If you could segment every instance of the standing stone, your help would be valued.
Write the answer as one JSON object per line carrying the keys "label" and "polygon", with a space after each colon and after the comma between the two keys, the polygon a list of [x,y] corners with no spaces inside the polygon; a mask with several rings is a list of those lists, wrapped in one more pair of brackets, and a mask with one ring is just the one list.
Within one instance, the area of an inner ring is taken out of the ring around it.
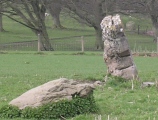
{"label": "standing stone", "polygon": [[118,14],[114,16],[112,16],[110,15],[105,17],[102,21],[101,23],[102,33],[102,38],[104,42],[104,58],[105,62],[107,65],[108,69],[108,73],[114,76],[118,76],[127,79],[136,79],[138,75],[137,70],[132,58],[131,51],[130,51],[127,39],[124,33],[123,26],[119,15]]}

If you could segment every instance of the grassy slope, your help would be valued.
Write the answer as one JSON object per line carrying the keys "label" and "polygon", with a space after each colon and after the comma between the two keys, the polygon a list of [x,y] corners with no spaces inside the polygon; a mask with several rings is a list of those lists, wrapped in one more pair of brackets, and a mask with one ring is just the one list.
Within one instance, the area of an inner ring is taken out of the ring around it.
{"label": "grassy slope", "polygon": [[[64,27],[69,28],[67,29],[60,30],[58,29],[53,29],[51,28],[52,24],[52,20],[50,16],[47,19],[46,17],[46,22],[48,33],[50,38],[61,38],[71,36],[76,36],[93,35],[95,34],[94,29],[80,24],[66,16],[62,16],[61,18],[61,22]],[[9,18],[4,17],[4,28],[7,32],[0,33],[0,43],[6,43],[24,41],[37,40],[37,38],[33,32],[21,25],[8,19]],[[126,34],[128,38],[128,40],[132,50],[137,51],[144,51],[142,50],[151,51],[155,51],[156,49],[156,44],[152,42],[153,40],[153,38],[145,35],[138,35],[135,33],[131,34],[127,32]],[[122,20],[123,18],[123,22],[125,25],[127,21],[135,21],[136,25],[140,25],[143,30],[148,29],[146,28],[151,29],[151,22],[144,18],[140,18],[138,19],[134,17],[124,17],[123,15]],[[90,46],[94,46],[95,36],[91,36],[93,37],[86,37],[85,39],[89,41],[91,41],[86,45],[91,44]],[[59,40],[58,41],[58,42],[70,40],[70,44],[72,40],[81,39],[79,38],[73,38],[71,39]]]}
{"label": "grassy slope", "polygon": [[[103,61],[102,56],[100,52],[94,53],[87,53],[84,55],[77,55],[73,53],[67,52],[59,53],[61,52],[55,52],[53,53],[49,52],[42,54],[38,54],[33,52],[27,53],[20,53],[16,53],[0,54],[1,59],[0,64],[1,68],[0,73],[0,106],[7,104],[11,100],[26,91],[32,88],[51,80],[62,77],[66,77],[72,79],[83,80],[103,80],[105,75],[106,67]],[[107,119],[109,114],[111,120],[116,119],[116,117],[120,120],[143,120],[151,118],[152,119],[158,119],[158,115],[157,114],[158,110],[157,108],[158,104],[157,95],[158,95],[156,87],[146,88],[140,88],[140,82],[134,82],[134,90],[131,90],[131,82],[120,82],[116,80],[109,78],[107,85],[102,87],[95,90],[94,95],[97,103],[100,109],[100,113],[103,120]],[[135,57],[134,59],[139,71],[139,76],[141,81],[153,81],[157,80],[158,76],[158,65],[157,58],[139,57]],[[87,115],[80,115],[74,118],[74,120],[92,120],[99,115],[89,114]],[[152,61],[151,65],[148,61]]]}
{"label": "grassy slope", "polygon": [[[28,28],[24,27],[24,26],[9,19],[5,17],[3,19],[4,28],[6,31],[7,32],[0,33],[0,43],[4,43],[15,42],[24,41],[37,40],[37,38],[33,32]],[[78,23],[71,19],[66,17],[67,18],[63,17],[63,19],[61,21],[64,27],[69,28],[67,29],[60,30],[58,29],[53,30],[51,27],[52,25],[52,21],[50,17],[48,18],[46,18],[46,22],[48,33],[50,38],[59,38],[71,36],[78,36],[85,35],[94,34],[94,33],[93,29],[91,29],[82,25],[78,24]],[[65,22],[65,19],[69,19],[67,20]]]}

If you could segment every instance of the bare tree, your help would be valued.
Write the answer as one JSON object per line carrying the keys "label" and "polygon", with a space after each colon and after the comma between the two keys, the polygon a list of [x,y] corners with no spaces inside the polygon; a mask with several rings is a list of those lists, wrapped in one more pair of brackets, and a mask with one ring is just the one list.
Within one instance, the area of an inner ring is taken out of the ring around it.
{"label": "bare tree", "polygon": [[107,15],[115,13],[115,12],[117,8],[116,3],[117,0],[86,0],[62,0],[64,6],[74,13],[75,15],[71,16],[74,18],[79,21],[88,25],[89,26],[94,28],[96,35],[96,45],[95,43],[96,49],[103,49],[104,44],[103,46],[102,35],[102,31],[100,27],[100,24],[103,18]]}
{"label": "bare tree", "polygon": [[58,28],[63,29],[64,28],[61,24],[60,19],[60,15],[62,8],[61,0],[56,1],[58,0],[51,0],[53,1],[49,1],[47,4],[47,8],[49,12],[53,19],[53,24],[52,28]]}
{"label": "bare tree", "polygon": [[[48,51],[53,50],[53,49],[49,40],[48,34],[46,28],[44,20],[45,16],[46,6],[46,0],[24,0],[18,1],[20,0],[15,0],[13,1],[5,1],[5,2],[10,10],[11,9],[10,11],[4,11],[2,14],[19,23],[29,28],[37,35],[41,34],[40,35],[41,37],[41,41],[42,45],[41,46],[41,50],[45,50]],[[12,14],[16,14],[16,16],[12,16]],[[8,14],[9,13],[11,14]]]}
{"label": "bare tree", "polygon": [[[70,12],[72,17],[77,20],[91,27],[93,27],[96,33],[96,49],[103,49],[102,32],[101,28],[100,27],[100,23],[102,19],[103,19],[106,14],[103,9],[103,3],[106,1],[102,0],[86,0],[88,1],[82,0],[64,0],[62,1],[64,5],[64,7],[66,7]],[[73,17],[72,15],[73,13]]]}

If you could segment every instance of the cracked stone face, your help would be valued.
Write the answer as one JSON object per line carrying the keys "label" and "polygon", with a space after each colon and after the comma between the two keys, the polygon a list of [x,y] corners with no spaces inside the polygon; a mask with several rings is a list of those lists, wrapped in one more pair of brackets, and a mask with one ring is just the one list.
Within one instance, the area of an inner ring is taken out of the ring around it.
{"label": "cracked stone face", "polygon": [[132,57],[128,43],[127,39],[124,33],[123,26],[122,22],[120,18],[120,15],[116,14],[118,15],[112,16],[110,15],[105,17],[102,21],[100,25],[101,25],[102,33],[102,38],[104,42],[104,54],[103,54],[105,62],[107,65],[109,74],[127,79],[135,79],[137,76],[137,70],[132,58]]}

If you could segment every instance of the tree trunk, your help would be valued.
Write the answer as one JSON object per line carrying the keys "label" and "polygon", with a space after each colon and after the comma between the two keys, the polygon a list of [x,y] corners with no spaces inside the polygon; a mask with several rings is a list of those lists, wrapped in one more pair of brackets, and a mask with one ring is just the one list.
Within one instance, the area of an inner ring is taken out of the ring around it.
{"label": "tree trunk", "polygon": [[53,27],[51,28],[65,28],[61,25],[60,20],[59,14],[54,14],[52,15],[53,21]]}
{"label": "tree trunk", "polygon": [[154,30],[153,28],[154,32],[154,35],[157,40],[158,34],[158,23],[157,16],[153,16],[152,14],[151,18],[153,26]]}
{"label": "tree trunk", "polygon": [[152,29],[154,33],[154,35],[153,38],[154,36],[153,42],[157,42],[158,34],[158,26],[154,24],[153,25],[153,29]]}
{"label": "tree trunk", "polygon": [[98,51],[99,50],[103,49],[104,45],[103,46],[102,36],[102,32],[101,28],[99,28],[95,27],[94,30],[95,28],[96,38],[95,47]]}
{"label": "tree trunk", "polygon": [[58,4],[58,2],[50,3],[52,4],[48,5],[48,9],[53,19],[53,27],[51,28],[61,28],[59,29],[65,28],[61,25],[60,21],[60,17],[61,7],[60,0]]}
{"label": "tree trunk", "polygon": [[[3,26],[2,20],[3,22],[2,18],[2,14],[0,14],[0,32],[3,32],[4,31]],[[0,13],[2,10],[2,4],[0,2]]]}
{"label": "tree trunk", "polygon": [[53,47],[52,49],[51,44],[48,37],[49,36],[44,35],[43,33],[39,33],[40,35],[40,44],[41,42],[40,50],[43,51],[53,51]]}
{"label": "tree trunk", "polygon": [[96,38],[96,44],[95,42],[96,47],[98,50],[103,49],[104,45],[103,47],[102,35],[102,31],[100,26],[100,22],[101,22],[104,16],[103,17],[102,5],[102,1],[97,0],[99,1],[93,0],[94,4],[93,2],[95,10],[94,12],[95,22],[94,30],[95,28]]}
{"label": "tree trunk", "polygon": [[2,14],[0,14],[0,32],[1,32],[5,31],[3,29],[2,18]]}
{"label": "tree trunk", "polygon": [[[46,10],[45,5],[42,4],[39,17],[39,22],[38,20],[39,24],[40,32],[39,32],[41,39],[40,43],[41,41],[41,46],[40,50],[43,51],[51,51],[55,50],[53,49],[51,44],[49,38],[46,28],[45,21],[44,23],[45,19],[45,14]],[[39,11],[35,11],[37,12]],[[35,13],[37,14],[39,13]]]}
{"label": "tree trunk", "polygon": [[40,24],[43,26],[41,26],[41,30],[39,31],[34,31],[37,35],[37,37],[39,33],[40,35],[40,41],[41,39],[40,43],[41,42],[40,50],[43,51],[51,51],[55,50],[53,49],[51,44],[49,38],[48,34],[46,30],[46,26],[44,24]]}

